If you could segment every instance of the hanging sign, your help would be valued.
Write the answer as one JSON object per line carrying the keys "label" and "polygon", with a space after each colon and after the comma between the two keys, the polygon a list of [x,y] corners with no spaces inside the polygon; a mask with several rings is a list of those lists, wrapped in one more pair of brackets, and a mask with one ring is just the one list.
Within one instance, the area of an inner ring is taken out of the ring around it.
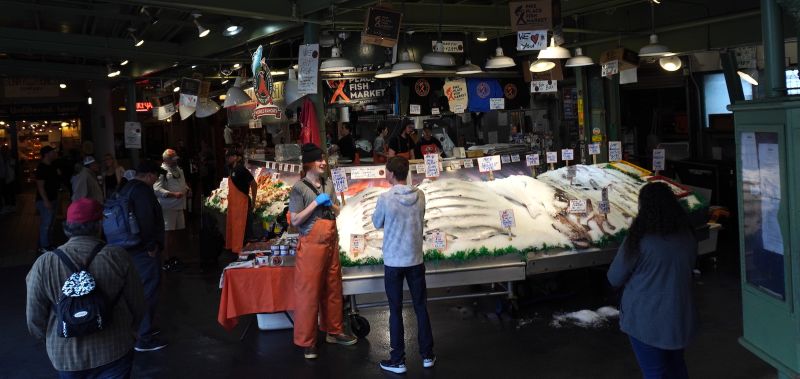
{"label": "hanging sign", "polygon": [[598,155],[601,153],[600,148],[600,144],[598,143],[592,143],[587,145],[588,147],[588,153],[591,155]]}
{"label": "hanging sign", "polygon": [[556,152],[547,152],[546,155],[546,163],[550,164],[554,164],[558,162],[558,153]]}
{"label": "hanging sign", "polygon": [[561,153],[562,159],[562,160],[566,161],[570,161],[574,160],[574,153],[573,149],[562,149]]}
{"label": "hanging sign", "polygon": [[439,154],[424,154],[424,165],[425,169],[424,170],[426,178],[431,178],[440,176],[439,163]]}
{"label": "hanging sign", "polygon": [[142,145],[141,144],[141,124],[138,122],[125,122],[124,130],[125,142],[125,148],[141,149]]}
{"label": "hanging sign", "polygon": [[351,234],[350,243],[350,251],[353,255],[357,255],[363,252],[365,248],[366,244],[366,237],[362,234]]}
{"label": "hanging sign", "polygon": [[361,39],[361,44],[371,44],[386,47],[392,47],[396,45],[398,38],[402,22],[403,14],[397,11],[391,9],[380,7],[370,7],[367,13],[364,27]]}
{"label": "hanging sign", "polygon": [[539,158],[539,154],[529,154],[527,155],[526,156],[526,165],[530,167],[531,166],[538,166],[540,163]]}
{"label": "hanging sign", "polygon": [[335,192],[340,193],[346,192],[348,189],[348,184],[346,174],[344,168],[337,168],[331,170],[332,181],[333,181]]}
{"label": "hanging sign", "polygon": [[[443,52],[448,53],[464,53],[464,41],[448,41],[442,40],[443,48]],[[436,40],[432,40],[432,48],[435,48],[436,43],[440,41]]]}
{"label": "hanging sign", "polygon": [[516,49],[519,51],[527,51],[542,50],[547,47],[547,30],[523,31],[517,31],[517,42]]}
{"label": "hanging sign", "polygon": [[[370,78],[355,78],[353,79],[346,79],[326,80],[324,85],[326,102],[328,105],[339,104],[346,105],[355,104],[359,104],[363,105],[385,103],[388,101],[387,97],[391,94],[392,80],[377,80]],[[369,71],[374,68],[370,65],[358,67],[355,72],[365,71]]]}
{"label": "hanging sign", "polygon": [[59,86],[57,81],[48,79],[22,78],[7,78],[3,80],[3,85],[4,97],[9,98],[36,97],[59,97]]}
{"label": "hanging sign", "polygon": [[619,61],[617,60],[613,60],[602,64],[601,67],[601,76],[606,77],[610,77],[618,73],[619,73]]}
{"label": "hanging sign", "polygon": [[501,158],[497,155],[493,155],[495,156],[481,157],[477,158],[480,172],[484,172],[499,171],[501,168]]}
{"label": "hanging sign", "polygon": [[196,108],[201,84],[200,80],[193,79],[187,78],[183,78],[181,82],[180,89],[181,87],[179,105],[190,108]]}
{"label": "hanging sign", "polygon": [[652,157],[653,161],[653,171],[661,171],[665,170],[665,149],[654,149]]}
{"label": "hanging sign", "polygon": [[499,98],[490,98],[490,110],[503,110],[505,107],[505,99],[506,98],[503,97]]}
{"label": "hanging sign", "polygon": [[457,113],[464,113],[468,104],[468,90],[465,78],[461,78],[454,80],[446,80],[442,91],[447,98],[449,106],[452,112]]}
{"label": "hanging sign", "polygon": [[622,161],[622,145],[621,141],[609,141],[609,146],[608,150],[609,160],[611,162]]}
{"label": "hanging sign", "polygon": [[299,46],[298,65],[298,72],[297,77],[298,83],[297,88],[299,95],[312,94],[317,94],[319,59],[319,44],[305,44]]}
{"label": "hanging sign", "polygon": [[576,200],[570,200],[569,203],[568,213],[573,214],[583,214],[587,213],[587,201],[584,199],[578,199]]}
{"label": "hanging sign", "polygon": [[592,142],[602,142],[603,139],[601,129],[598,127],[594,127],[592,130],[592,134],[591,138]]}
{"label": "hanging sign", "polygon": [[554,14],[552,4],[552,0],[536,0],[530,1],[509,2],[509,8],[512,31],[550,29],[553,25],[553,20]]}
{"label": "hanging sign", "polygon": [[530,93],[548,93],[557,92],[557,81],[553,80],[532,80],[531,83]]}

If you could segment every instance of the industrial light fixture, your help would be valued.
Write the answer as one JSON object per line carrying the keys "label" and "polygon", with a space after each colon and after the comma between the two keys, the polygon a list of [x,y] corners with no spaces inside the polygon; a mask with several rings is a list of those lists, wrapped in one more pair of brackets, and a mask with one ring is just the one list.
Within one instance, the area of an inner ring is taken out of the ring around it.
{"label": "industrial light fixture", "polygon": [[221,81],[222,86],[223,85],[229,82],[229,79],[225,79]]}
{"label": "industrial light fixture", "polygon": [[242,26],[232,22],[229,18],[226,23],[226,26],[223,32],[223,36],[230,37],[234,36],[238,34],[243,30]]}
{"label": "industrial light fixture", "polygon": [[239,63],[234,64],[232,67],[234,70],[240,69],[238,68],[241,68],[241,64]]}
{"label": "industrial light fixture", "polygon": [[279,75],[286,75],[287,73],[287,71],[279,69],[278,70],[274,70],[269,73],[274,76]]}
{"label": "industrial light fixture", "polygon": [[386,57],[386,61],[384,65],[375,73],[374,77],[377,79],[385,79],[397,77],[403,74],[398,72],[393,72],[391,61],[390,63],[392,49],[386,48],[385,51]]}
{"label": "industrial light fixture", "polygon": [[141,10],[141,12],[150,18],[151,25],[155,25],[156,24],[159,22],[159,18],[149,12],[149,11],[146,7],[142,7]]}
{"label": "industrial light fixture", "polygon": [[[464,65],[460,66],[456,69],[456,75],[467,75],[481,73],[483,72],[481,68],[477,65],[473,64],[469,58],[469,51],[465,51],[465,56],[466,56]],[[469,38],[465,38],[466,42],[469,48]]]}
{"label": "industrial light fixture", "polygon": [[180,91],[180,87],[179,86],[176,86],[173,88],[173,92],[178,92]]}
{"label": "industrial light fixture", "polygon": [[62,89],[66,89],[67,87],[68,86],[64,83],[60,83],[59,86]]}
{"label": "industrial light fixture", "polygon": [[294,70],[298,70],[299,68],[299,64],[297,63],[294,64],[290,67]]}
{"label": "industrial light fixture", "polygon": [[676,54],[671,56],[663,57],[659,59],[659,64],[663,70],[672,72],[676,71],[682,67],[682,60]]}
{"label": "industrial light fixture", "polygon": [[120,75],[121,71],[120,70],[115,68],[111,65],[109,64],[107,67],[108,70],[107,77],[112,78]]}
{"label": "industrial light fixture", "polygon": [[423,57],[420,63],[427,65],[434,66],[451,67],[456,65],[455,59],[451,54],[445,53],[441,35],[442,16],[443,8],[443,0],[440,0],[439,9],[439,16],[438,37],[432,52],[426,53]]}
{"label": "industrial light fixture", "polygon": [[226,93],[226,98],[223,104],[223,108],[228,108],[234,106],[245,103],[251,100],[250,96],[241,89],[242,79],[241,77],[237,77],[233,85],[228,90]]}
{"label": "industrial light fixture", "polygon": [[212,115],[219,111],[221,108],[217,103],[209,98],[202,98],[204,99],[199,99],[195,114],[197,118],[204,118]]}
{"label": "industrial light fixture", "polygon": [[192,11],[193,22],[196,26],[198,30],[198,37],[202,38],[207,36],[210,33],[210,29],[204,27],[199,23],[198,19],[202,16],[199,12],[195,11],[193,13]]}
{"label": "industrial light fixture", "polygon": [[137,30],[134,28],[128,28],[129,34],[129,35],[133,41],[135,47],[139,47],[143,45],[144,41],[143,39],[137,37],[134,33]]}
{"label": "industrial light fixture", "polygon": [[420,64],[411,60],[409,51],[406,49],[401,53],[401,57],[398,63],[395,63],[392,67],[392,72],[402,74],[400,75],[423,72],[423,70]]}
{"label": "industrial light fixture", "polygon": [[345,71],[353,69],[354,67],[353,63],[348,59],[341,57],[341,52],[337,41],[337,45],[333,46],[331,50],[331,57],[322,62],[319,71],[324,72],[328,72]]}
{"label": "industrial light fixture", "polygon": [[476,38],[477,41],[481,42],[485,42],[489,39],[488,38],[485,33],[485,31],[481,31],[479,35]]}
{"label": "industrial light fixture", "polygon": [[486,69],[493,69],[514,67],[516,64],[512,58],[508,57],[503,54],[503,50],[501,46],[500,41],[499,30],[496,35],[497,41],[497,47],[495,51],[495,56],[489,59],[486,64]]}
{"label": "industrial light fixture", "polygon": [[567,59],[572,57],[568,49],[555,45],[555,37],[551,37],[549,46],[543,50],[540,51],[537,57],[540,59]]}
{"label": "industrial light fixture", "polygon": [[756,69],[741,69],[736,71],[738,75],[739,75],[741,79],[752,85],[759,85],[758,81],[759,77],[758,70]]}
{"label": "industrial light fixture", "polygon": [[92,105],[93,101],[92,102],[92,98],[90,95],[87,99],[87,101],[88,105]]}
{"label": "industrial light fixture", "polygon": [[121,63],[120,61],[120,66],[124,66],[128,64],[130,62],[128,61],[130,60],[127,59],[123,60]]}
{"label": "industrial light fixture", "polygon": [[227,97],[226,94],[220,94],[218,98],[220,99],[218,100],[224,101],[226,98]]}
{"label": "industrial light fixture", "polygon": [[658,40],[658,37],[655,32],[655,27],[654,14],[655,4],[651,3],[651,33],[649,37],[649,44],[642,47],[639,51],[639,57],[661,57],[673,55],[665,45],[661,45]]}
{"label": "industrial light fixture", "polygon": [[544,59],[538,59],[529,65],[529,70],[536,73],[549,71],[555,67],[556,63],[550,60]]}
{"label": "industrial light fixture", "polygon": [[197,65],[191,65],[191,69],[196,69],[197,67]]}
{"label": "industrial light fixture", "polygon": [[566,67],[579,67],[593,65],[594,63],[591,57],[585,56],[582,53],[582,49],[579,47],[575,49],[575,56],[567,60],[565,64]]}

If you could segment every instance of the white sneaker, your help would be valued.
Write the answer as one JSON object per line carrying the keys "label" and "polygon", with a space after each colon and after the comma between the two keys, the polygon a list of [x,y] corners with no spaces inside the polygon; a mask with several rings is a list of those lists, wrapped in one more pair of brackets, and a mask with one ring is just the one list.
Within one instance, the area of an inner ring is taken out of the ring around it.
{"label": "white sneaker", "polygon": [[407,371],[406,367],[404,363],[394,363],[389,360],[381,360],[380,365],[381,369],[395,373],[399,374],[404,373]]}
{"label": "white sneaker", "polygon": [[432,357],[423,359],[423,367],[426,368],[430,368],[434,366],[437,358],[434,356]]}

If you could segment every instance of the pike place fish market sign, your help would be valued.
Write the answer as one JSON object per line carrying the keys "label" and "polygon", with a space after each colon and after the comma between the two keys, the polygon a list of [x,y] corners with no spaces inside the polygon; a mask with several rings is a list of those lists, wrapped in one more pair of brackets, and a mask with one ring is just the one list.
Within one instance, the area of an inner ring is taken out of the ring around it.
{"label": "pike place fish market sign", "polygon": [[[356,78],[352,79],[339,79],[327,80],[325,87],[327,103],[330,105],[337,104],[374,104],[386,101],[391,89],[391,81],[385,80],[377,80],[369,78]],[[370,71],[373,67],[365,66],[356,70],[358,71]]]}

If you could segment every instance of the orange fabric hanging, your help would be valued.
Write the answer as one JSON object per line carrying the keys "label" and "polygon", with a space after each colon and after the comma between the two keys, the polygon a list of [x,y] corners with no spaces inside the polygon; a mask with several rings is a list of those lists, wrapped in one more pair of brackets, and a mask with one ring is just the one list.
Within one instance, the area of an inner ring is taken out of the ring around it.
{"label": "orange fabric hanging", "polygon": [[[309,233],[299,239],[295,269],[294,287],[295,295],[294,344],[303,347],[308,347],[316,345],[317,335],[317,328],[331,334],[340,334],[344,333],[343,318],[343,302],[340,260],[336,225],[335,220],[317,219]],[[319,313],[319,326],[317,322]]]}
{"label": "orange fabric hanging", "polygon": [[226,219],[226,232],[225,247],[235,253],[240,253],[243,247],[249,204],[249,196],[243,193],[231,182],[228,183],[228,205]]}

